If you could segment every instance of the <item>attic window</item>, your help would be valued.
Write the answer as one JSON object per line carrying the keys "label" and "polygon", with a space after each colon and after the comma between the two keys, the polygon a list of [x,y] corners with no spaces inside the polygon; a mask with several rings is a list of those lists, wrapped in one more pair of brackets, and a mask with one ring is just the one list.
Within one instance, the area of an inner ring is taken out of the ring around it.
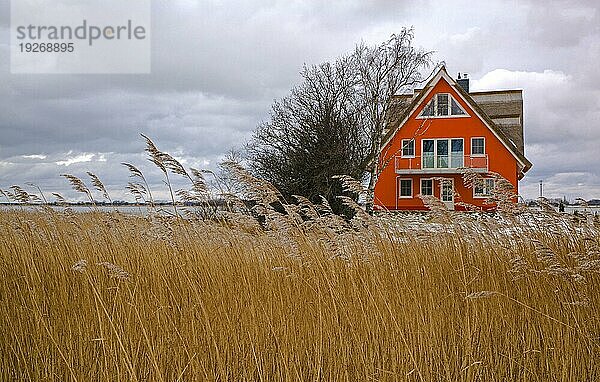
{"label": "attic window", "polygon": [[466,112],[458,102],[448,93],[437,93],[431,100],[424,108],[420,114],[419,117],[423,118],[432,117],[463,116],[467,116]]}
{"label": "attic window", "polygon": [[440,93],[442,94],[437,94],[437,105],[436,109],[438,117],[439,116],[444,116],[449,114],[448,106],[449,102],[448,103],[449,96],[450,95],[446,94]]}
{"label": "attic window", "polygon": [[455,99],[451,98],[451,115],[466,115],[466,113]]}

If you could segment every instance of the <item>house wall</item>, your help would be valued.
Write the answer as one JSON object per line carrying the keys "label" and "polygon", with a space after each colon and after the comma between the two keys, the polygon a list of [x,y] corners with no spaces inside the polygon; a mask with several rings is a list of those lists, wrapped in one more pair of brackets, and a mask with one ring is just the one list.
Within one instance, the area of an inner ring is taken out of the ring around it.
{"label": "house wall", "polygon": [[[415,156],[422,156],[421,149],[421,139],[440,138],[464,138],[464,155],[471,155],[471,137],[484,137],[489,166],[489,171],[498,173],[511,182],[517,192],[518,180],[518,172],[516,159],[495,135],[476,115],[474,111],[469,107],[446,81],[443,77],[414,112],[410,116],[406,123],[396,134],[383,150],[380,159],[380,165],[389,161],[381,173],[375,188],[375,204],[390,209],[424,209],[423,203],[416,196],[420,191],[420,178],[445,177],[454,179],[455,192],[459,194],[462,201],[484,208],[492,207],[484,204],[485,199],[473,198],[473,191],[464,187],[461,174],[434,174],[400,175],[396,174],[394,156],[400,155],[401,140],[415,138]],[[420,119],[416,118],[436,93],[450,93],[471,117],[457,117]],[[397,177],[413,178],[413,199],[397,199]],[[440,188],[434,185],[435,195],[439,198]]]}

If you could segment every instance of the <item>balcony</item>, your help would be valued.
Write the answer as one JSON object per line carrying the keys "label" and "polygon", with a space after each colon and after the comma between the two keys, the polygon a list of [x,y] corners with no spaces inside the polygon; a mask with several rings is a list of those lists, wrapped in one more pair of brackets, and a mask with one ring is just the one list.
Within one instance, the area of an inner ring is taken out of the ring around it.
{"label": "balcony", "polygon": [[398,174],[436,174],[459,173],[464,169],[468,168],[475,171],[484,173],[489,171],[489,166],[488,155],[473,155],[452,154],[448,155],[432,155],[408,157],[395,156],[395,172]]}

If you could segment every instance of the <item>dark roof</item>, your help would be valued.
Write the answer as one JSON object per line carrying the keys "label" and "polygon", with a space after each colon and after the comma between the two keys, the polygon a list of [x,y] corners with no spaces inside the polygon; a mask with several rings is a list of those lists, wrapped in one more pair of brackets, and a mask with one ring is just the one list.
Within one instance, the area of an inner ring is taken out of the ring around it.
{"label": "dark roof", "polygon": [[[392,99],[391,103],[387,111],[386,122],[386,126],[397,126],[402,120],[407,110],[406,110],[411,103],[411,99],[414,95],[395,95]],[[386,132],[384,130],[384,137]]]}
{"label": "dark roof", "polygon": [[477,104],[498,127],[503,131],[519,150],[521,154],[524,154],[523,125],[523,99],[521,90],[508,90],[504,91],[482,92],[468,93]]}
{"label": "dark roof", "polygon": [[[468,93],[460,86],[453,87],[464,97],[472,108],[479,114],[504,142],[525,165],[522,173],[526,172],[533,165],[524,157],[523,120],[523,107],[522,90],[508,90]],[[432,86],[435,75],[423,89],[416,89],[413,95],[398,95],[393,97],[390,104],[386,127],[383,132],[383,141],[385,145],[389,142],[400,126],[399,125],[407,116],[421,101],[423,97],[427,92],[422,90]],[[441,70],[446,70],[442,66]]]}

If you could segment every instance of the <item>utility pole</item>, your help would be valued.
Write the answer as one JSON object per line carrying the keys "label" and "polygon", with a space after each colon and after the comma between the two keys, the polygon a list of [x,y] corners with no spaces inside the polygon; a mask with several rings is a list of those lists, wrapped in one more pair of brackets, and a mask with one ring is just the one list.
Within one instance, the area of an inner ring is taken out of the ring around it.
{"label": "utility pole", "polygon": [[541,199],[543,196],[543,180],[540,180],[539,185],[539,191],[540,195],[539,196]]}

